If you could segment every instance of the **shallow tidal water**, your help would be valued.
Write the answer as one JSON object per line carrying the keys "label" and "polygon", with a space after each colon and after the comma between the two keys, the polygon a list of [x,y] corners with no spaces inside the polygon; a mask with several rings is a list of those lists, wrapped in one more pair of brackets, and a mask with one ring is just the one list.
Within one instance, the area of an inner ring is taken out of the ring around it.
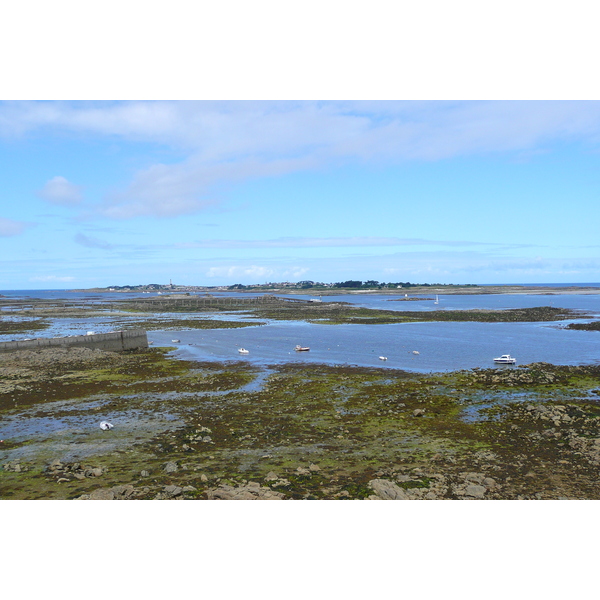
{"label": "shallow tidal water", "polygon": [[[440,322],[381,325],[324,325],[294,322],[277,322],[262,326],[238,329],[178,331],[175,338],[173,332],[149,331],[148,338],[157,346],[177,346],[176,355],[182,358],[213,361],[242,360],[261,365],[301,362],[394,368],[422,372],[496,367],[493,357],[508,353],[517,358],[517,365],[535,362],[546,362],[559,365],[594,364],[600,362],[600,334],[596,332],[564,330],[564,323],[496,323]],[[297,352],[293,349],[297,344],[310,347],[309,352]],[[244,356],[237,351],[242,346],[250,353]],[[388,358],[384,362],[379,356]]]}

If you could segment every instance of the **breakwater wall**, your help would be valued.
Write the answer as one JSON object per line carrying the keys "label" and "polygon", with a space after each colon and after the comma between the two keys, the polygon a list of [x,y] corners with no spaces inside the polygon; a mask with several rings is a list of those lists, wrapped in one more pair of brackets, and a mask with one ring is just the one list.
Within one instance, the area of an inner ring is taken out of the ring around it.
{"label": "breakwater wall", "polygon": [[7,352],[19,350],[33,350],[54,347],[84,347],[112,351],[122,351],[148,347],[147,334],[145,330],[130,330],[128,331],[119,331],[107,333],[54,338],[39,338],[31,340],[4,342],[0,342],[0,352]]}

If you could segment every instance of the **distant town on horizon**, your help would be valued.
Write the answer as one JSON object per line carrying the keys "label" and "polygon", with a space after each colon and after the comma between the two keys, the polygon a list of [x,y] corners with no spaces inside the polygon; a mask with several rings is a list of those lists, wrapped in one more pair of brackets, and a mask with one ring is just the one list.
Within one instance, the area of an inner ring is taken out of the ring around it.
{"label": "distant town on horizon", "polygon": [[349,280],[341,282],[332,283],[316,282],[307,280],[296,282],[267,282],[263,284],[250,284],[246,285],[239,283],[227,286],[199,286],[170,284],[157,284],[123,285],[125,286],[113,285],[102,288],[90,288],[95,290],[116,291],[201,291],[209,290],[218,291],[252,290],[272,290],[285,289],[289,290],[296,289],[306,290],[357,289],[396,289],[420,287],[477,287],[477,284],[443,284],[439,283],[381,282],[374,280],[361,281],[357,280]]}

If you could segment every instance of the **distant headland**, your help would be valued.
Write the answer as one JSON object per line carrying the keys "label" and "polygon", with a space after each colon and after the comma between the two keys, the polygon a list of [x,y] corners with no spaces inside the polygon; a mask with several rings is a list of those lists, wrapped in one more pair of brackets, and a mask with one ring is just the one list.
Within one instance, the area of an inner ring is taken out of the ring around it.
{"label": "distant headland", "polygon": [[218,286],[207,286],[164,284],[112,285],[113,286],[69,290],[73,292],[115,293],[159,293],[157,294],[230,292],[329,295],[353,293],[397,294],[410,295],[427,293],[452,294],[600,294],[600,287],[585,284],[560,285],[510,285],[506,284],[496,285],[387,282],[351,280],[333,283],[327,283],[306,280],[297,282],[273,282],[245,285],[240,283]]}

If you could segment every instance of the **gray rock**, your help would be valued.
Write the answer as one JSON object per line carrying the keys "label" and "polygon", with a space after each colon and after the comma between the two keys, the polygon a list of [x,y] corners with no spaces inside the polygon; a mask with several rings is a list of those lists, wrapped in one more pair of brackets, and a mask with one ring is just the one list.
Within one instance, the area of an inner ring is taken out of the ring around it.
{"label": "gray rock", "polygon": [[20,463],[19,459],[7,462],[3,466],[3,470],[11,472],[24,472],[28,470],[28,468]]}
{"label": "gray rock", "polygon": [[476,498],[483,498],[487,490],[484,486],[472,484],[465,487],[465,495]]}
{"label": "gray rock", "polygon": [[415,409],[412,414],[413,414],[413,417],[420,417],[424,416],[425,412],[423,409]]}
{"label": "gray rock", "polygon": [[93,491],[89,496],[89,500],[114,500],[115,496],[114,491],[107,489],[99,489]]}
{"label": "gray rock", "polygon": [[170,461],[165,464],[163,468],[166,473],[170,473],[175,472],[179,469],[177,463]]}
{"label": "gray rock", "polygon": [[250,485],[256,482],[250,482],[250,484],[235,487],[223,484],[217,488],[211,489],[207,491],[207,496],[209,500],[280,500],[284,498],[284,494],[259,485]]}
{"label": "gray rock", "polygon": [[475,473],[472,472],[464,474],[464,479],[469,482],[480,484],[482,483],[485,477],[485,475],[480,473]]}
{"label": "gray rock", "polygon": [[407,500],[409,498],[405,491],[393,482],[383,479],[370,480],[368,485],[375,492],[375,496],[371,496],[372,499],[393,500]]}
{"label": "gray rock", "polygon": [[148,477],[150,476],[150,472],[146,470],[142,470],[140,473],[141,476],[144,477]]}
{"label": "gray rock", "polygon": [[164,486],[164,492],[170,496],[177,496],[181,494],[182,494],[183,490],[181,487],[174,485]]}
{"label": "gray rock", "polygon": [[128,484],[126,485],[122,485],[114,486],[110,489],[114,494],[115,499],[126,499],[133,495],[135,491],[134,487]]}

